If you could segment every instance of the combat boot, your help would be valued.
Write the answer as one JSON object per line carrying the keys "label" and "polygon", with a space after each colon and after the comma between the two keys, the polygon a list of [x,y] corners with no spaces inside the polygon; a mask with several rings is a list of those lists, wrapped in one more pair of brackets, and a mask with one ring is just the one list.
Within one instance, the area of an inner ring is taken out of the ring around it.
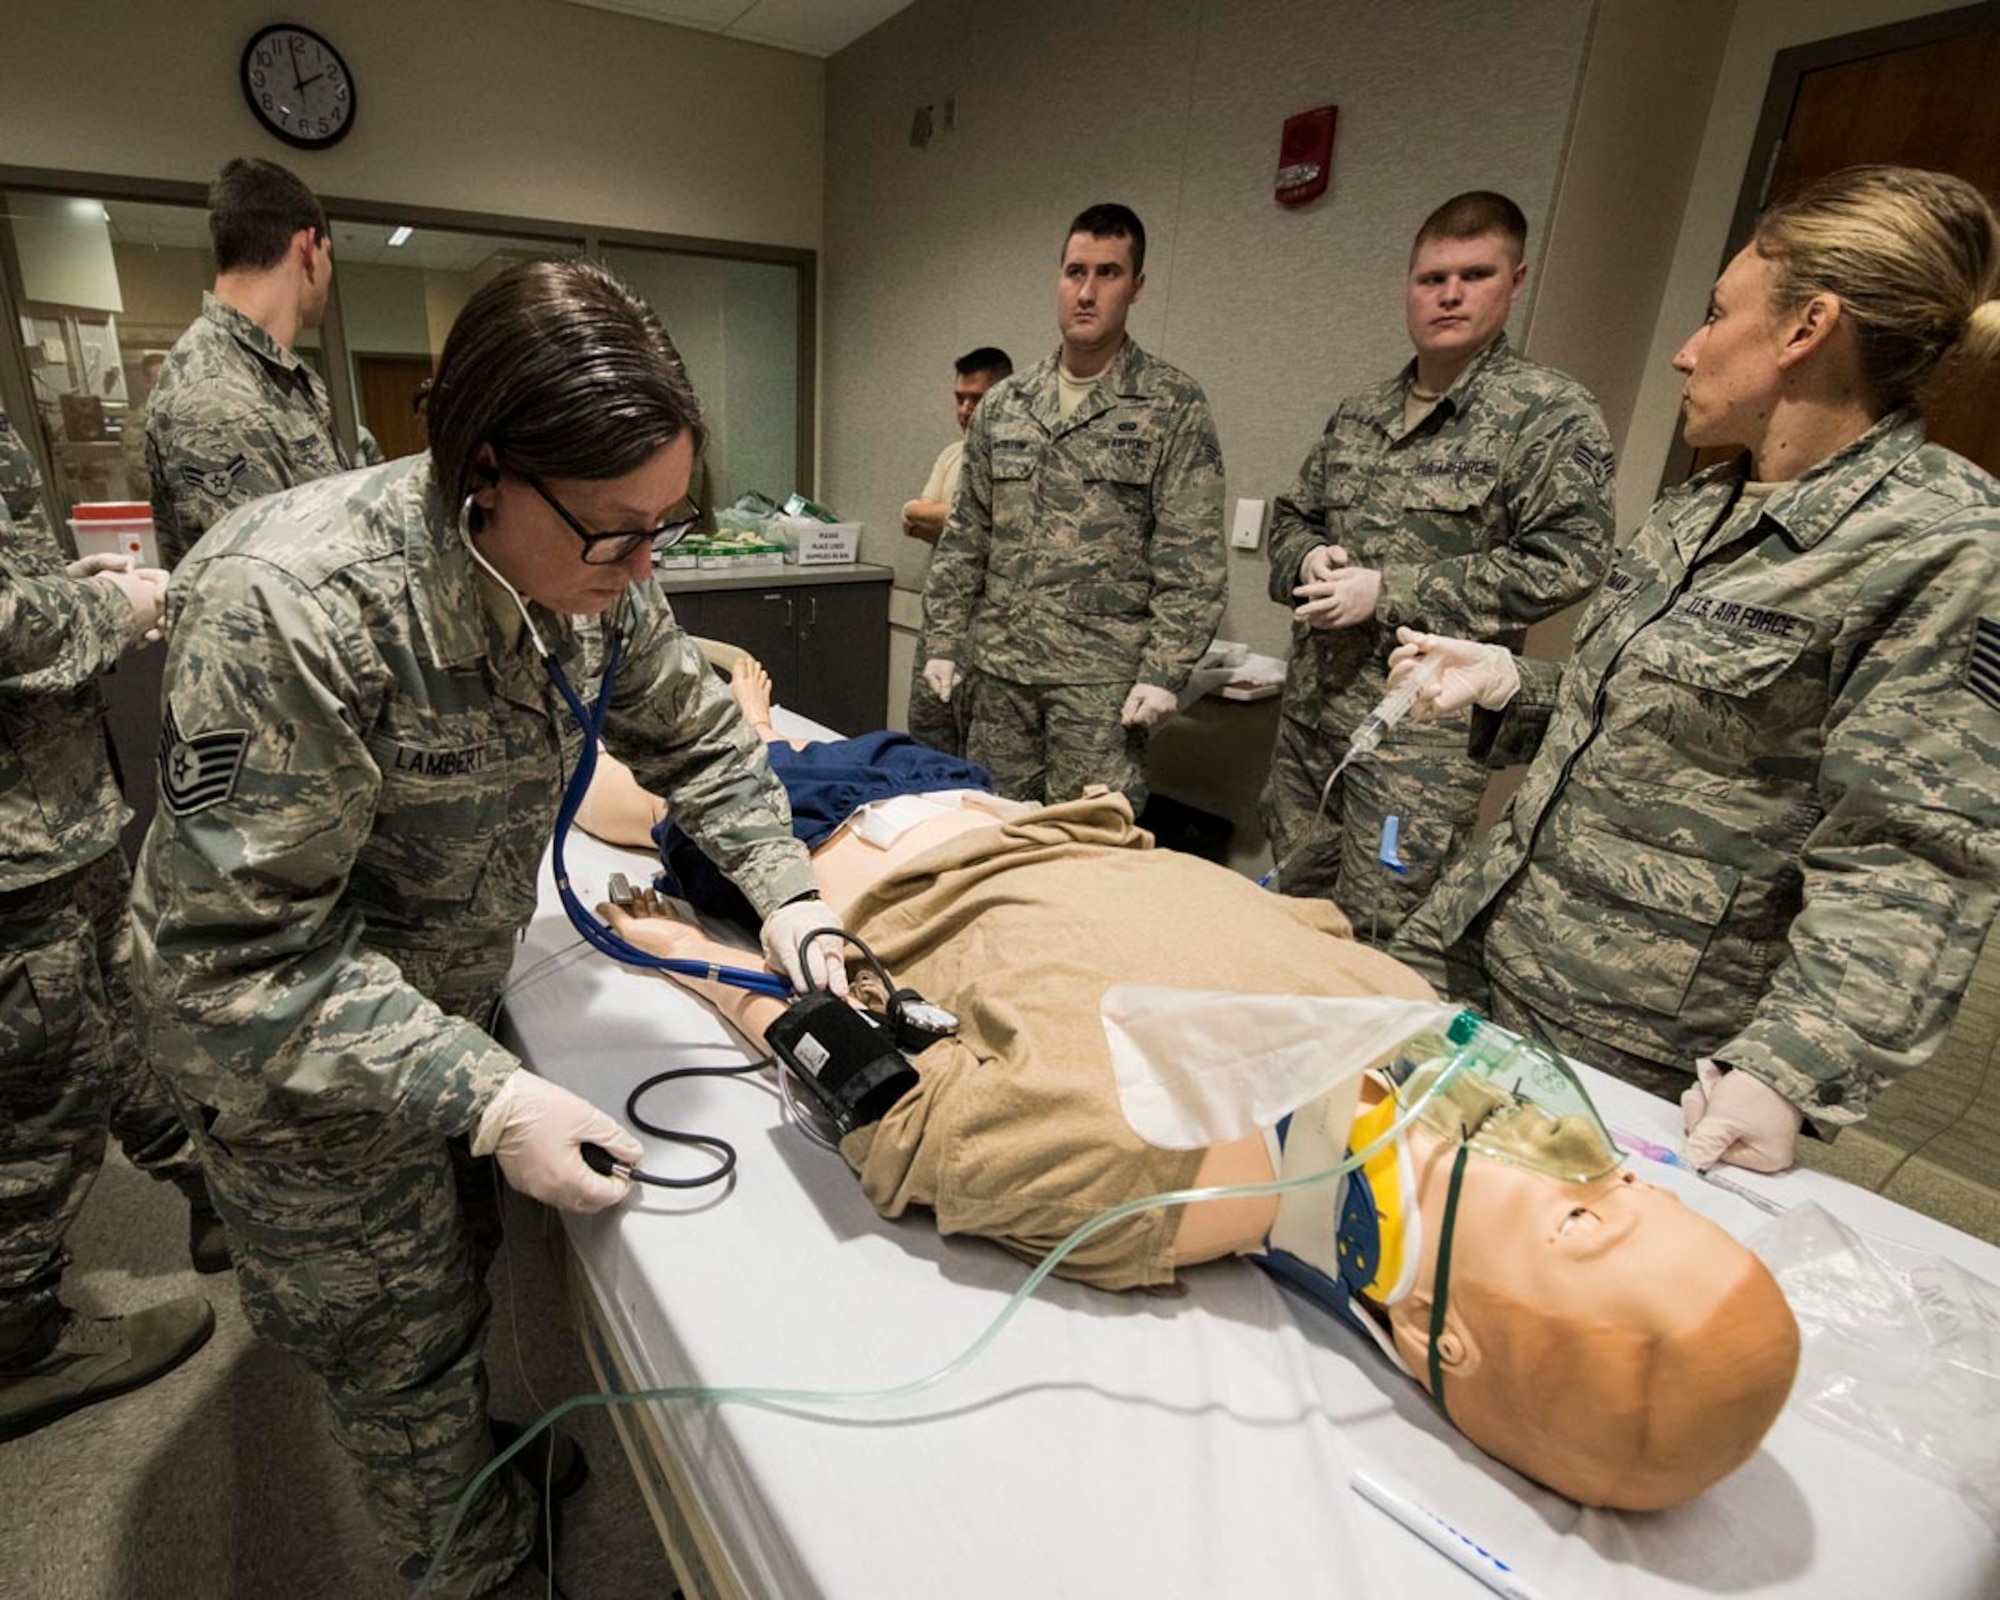
{"label": "combat boot", "polygon": [[0,1369],[0,1442],[30,1433],[78,1409],[143,1386],[177,1367],[206,1343],[214,1329],[214,1311],[205,1299],[189,1297],[121,1316],[92,1319],[66,1309],[56,1344],[34,1361]]}
{"label": "combat boot", "polygon": [[198,1168],[185,1174],[175,1176],[172,1180],[181,1191],[189,1204],[188,1244],[190,1258],[196,1273],[213,1274],[229,1271],[232,1263],[227,1232],[210,1196],[204,1176]]}

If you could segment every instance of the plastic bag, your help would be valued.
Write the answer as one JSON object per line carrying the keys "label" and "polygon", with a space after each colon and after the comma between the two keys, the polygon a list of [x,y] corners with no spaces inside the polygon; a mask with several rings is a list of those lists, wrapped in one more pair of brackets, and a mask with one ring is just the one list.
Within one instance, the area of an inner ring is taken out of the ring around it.
{"label": "plastic bag", "polygon": [[1815,1420],[1885,1453],[1904,1466],[1951,1486],[2000,1534],[2000,1288],[1945,1258],[1854,1232],[1816,1204],[1802,1204],[1759,1232],[1749,1243],[1775,1275],[1798,1320],[1803,1343],[1799,1376],[1789,1403]]}

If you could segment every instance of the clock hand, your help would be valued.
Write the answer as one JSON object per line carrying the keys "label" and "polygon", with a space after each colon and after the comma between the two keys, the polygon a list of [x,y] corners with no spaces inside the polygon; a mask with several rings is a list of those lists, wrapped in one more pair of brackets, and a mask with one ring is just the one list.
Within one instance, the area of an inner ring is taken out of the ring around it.
{"label": "clock hand", "polygon": [[296,82],[295,87],[295,92],[302,91],[304,87],[325,77],[327,75],[323,72]]}
{"label": "clock hand", "polygon": [[302,86],[299,79],[299,70],[297,52],[297,42],[295,37],[287,41],[294,71],[294,82],[295,94]]}

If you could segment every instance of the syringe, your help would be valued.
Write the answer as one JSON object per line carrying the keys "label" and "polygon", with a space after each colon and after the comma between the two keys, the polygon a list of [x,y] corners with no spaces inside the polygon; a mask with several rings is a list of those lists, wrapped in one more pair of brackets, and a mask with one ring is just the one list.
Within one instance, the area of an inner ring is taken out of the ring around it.
{"label": "syringe", "polygon": [[1360,756],[1372,753],[1380,744],[1384,735],[1400,723],[1413,705],[1421,691],[1433,681],[1442,665],[1442,657],[1433,655],[1419,661],[1414,671],[1385,695],[1361,722],[1352,739],[1343,766]]}
{"label": "syringe", "polygon": [[1258,880],[1260,887],[1272,888],[1280,879],[1283,870],[1315,838],[1335,782],[1355,760],[1376,750],[1385,734],[1398,725],[1414,704],[1420,692],[1439,674],[1443,658],[1432,655],[1421,660],[1405,680],[1391,689],[1361,722],[1344,756],[1324,781],[1314,816],[1290,852]]}

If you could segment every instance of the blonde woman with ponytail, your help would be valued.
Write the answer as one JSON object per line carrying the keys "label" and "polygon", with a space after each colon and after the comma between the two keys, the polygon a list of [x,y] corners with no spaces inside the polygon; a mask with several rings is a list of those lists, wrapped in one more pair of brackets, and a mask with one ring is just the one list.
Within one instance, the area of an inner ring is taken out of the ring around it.
{"label": "blonde woman with ponytail", "polygon": [[1667,492],[1619,556],[1580,625],[1568,665],[1519,660],[1469,642],[1407,633],[1398,663],[1444,658],[1426,701],[1439,714],[1476,703],[1474,745],[1494,762],[1534,760],[1500,825],[1445,876],[1394,947],[1450,993],[1656,1093],[1681,1092],[1690,1161],[1776,1171],[1791,1164],[1802,1124],[1825,1138],[1865,1117],[1874,1093],[1942,1042],[2000,897],[2000,481],[1926,438],[1921,402],[1948,362],[2000,359],[2000,221],[1975,187],[1944,174],[1878,165],[1838,172],[1770,211],[1715,285],[1705,321],[1677,354],[1689,443],[1740,447],[1741,455]]}

